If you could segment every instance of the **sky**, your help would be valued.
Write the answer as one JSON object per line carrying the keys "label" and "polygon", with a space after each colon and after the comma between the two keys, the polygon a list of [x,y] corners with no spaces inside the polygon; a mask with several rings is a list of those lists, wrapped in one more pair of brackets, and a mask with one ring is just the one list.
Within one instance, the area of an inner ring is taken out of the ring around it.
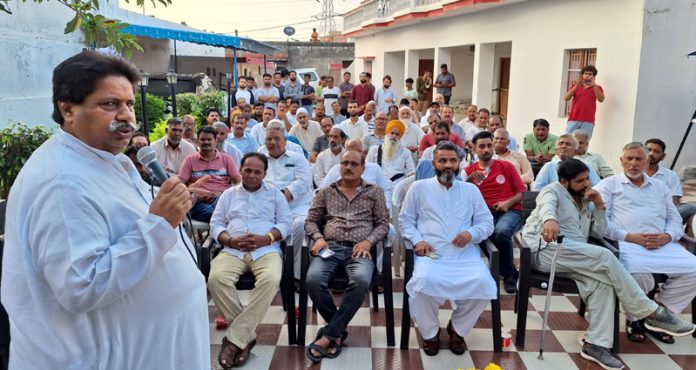
{"label": "sky", "polygon": [[[300,41],[309,41],[313,26],[319,30],[320,21],[316,19],[321,15],[322,7],[321,0],[172,0],[172,5],[165,7],[158,4],[154,8],[150,0],[146,0],[145,4],[144,13],[162,19],[178,23],[186,22],[188,26],[212,32],[234,34],[235,29],[239,31],[239,36],[247,37],[261,41],[284,41],[288,38],[283,32],[283,28],[288,25],[294,27],[297,32],[291,37]],[[361,0],[334,0],[334,12],[341,14],[358,6]],[[120,0],[120,7],[143,14],[143,10],[135,5],[136,1],[131,0],[129,5],[124,0]],[[336,16],[335,20],[338,32],[342,30],[341,16]]]}

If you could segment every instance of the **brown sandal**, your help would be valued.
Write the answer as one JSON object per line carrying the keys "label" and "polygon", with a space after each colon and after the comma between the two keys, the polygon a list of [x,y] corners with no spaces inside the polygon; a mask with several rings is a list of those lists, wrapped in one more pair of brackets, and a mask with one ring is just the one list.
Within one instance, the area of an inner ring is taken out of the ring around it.
{"label": "brown sandal", "polygon": [[238,355],[242,350],[237,346],[231,342],[225,337],[223,337],[222,342],[222,346],[220,352],[218,356],[218,362],[222,367],[224,369],[231,369],[235,364],[236,359]]}
{"label": "brown sandal", "polygon": [[454,354],[458,355],[462,355],[466,350],[466,346],[464,340],[464,338],[457,334],[452,325],[450,320],[447,327],[447,331],[450,337],[449,342],[450,349]]}
{"label": "brown sandal", "polygon": [[245,364],[248,360],[250,356],[251,351],[254,347],[256,344],[256,340],[254,339],[240,352],[236,356],[234,361],[233,366],[241,366]]}
{"label": "brown sandal", "polygon": [[434,356],[439,352],[439,348],[440,344],[439,339],[440,329],[438,329],[438,331],[436,335],[432,338],[427,340],[425,338],[423,341],[423,349],[426,355],[430,356]]}

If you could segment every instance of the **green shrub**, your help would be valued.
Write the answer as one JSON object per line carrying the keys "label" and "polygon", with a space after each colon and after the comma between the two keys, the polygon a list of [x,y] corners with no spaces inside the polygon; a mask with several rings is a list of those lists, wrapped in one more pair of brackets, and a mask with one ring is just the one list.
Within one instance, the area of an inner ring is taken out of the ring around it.
{"label": "green shrub", "polygon": [[186,114],[192,115],[196,119],[197,127],[198,129],[201,123],[205,121],[204,113],[208,108],[215,107],[218,109],[225,115],[225,92],[219,92],[198,94],[188,93],[177,94],[177,112],[180,117]]}
{"label": "green shrub", "polygon": [[[165,119],[165,101],[160,97],[147,93],[146,98],[148,118],[148,128],[150,132],[158,121]],[[137,92],[135,98],[135,110],[137,122],[142,126],[142,111],[141,96],[140,92]]]}
{"label": "green shrub", "polygon": [[0,198],[6,199],[9,193],[10,189],[21,169],[34,151],[53,134],[54,128],[50,128],[41,125],[30,127],[23,123],[9,121],[9,126],[0,130]]}
{"label": "green shrub", "polygon": [[151,143],[165,136],[166,134],[167,120],[165,119],[161,119],[163,120],[158,121],[153,124],[151,124],[151,131],[149,135],[149,139]]}

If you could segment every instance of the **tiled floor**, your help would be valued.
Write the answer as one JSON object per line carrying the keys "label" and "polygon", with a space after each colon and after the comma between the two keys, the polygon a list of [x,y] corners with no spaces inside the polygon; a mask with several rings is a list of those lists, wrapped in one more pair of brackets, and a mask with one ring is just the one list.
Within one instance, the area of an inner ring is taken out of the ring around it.
{"label": "tiled floor", "polygon": [[[352,370],[375,369],[416,369],[450,370],[476,368],[481,369],[493,361],[504,369],[558,370],[581,369],[602,369],[595,364],[581,358],[578,339],[587,329],[588,323],[576,314],[579,298],[573,295],[556,295],[552,297],[548,331],[546,335],[543,360],[537,360],[545,295],[539,289],[530,300],[525,348],[514,344],[515,335],[516,315],[513,311],[514,296],[503,294],[501,298],[501,313],[503,326],[512,330],[513,344],[501,353],[494,353],[490,325],[490,311],[485,311],[472,331],[465,339],[469,350],[461,356],[454,355],[447,349],[448,337],[444,328],[451,312],[449,306],[440,310],[442,351],[435,357],[426,356],[421,349],[422,339],[415,328],[411,327],[409,350],[399,350],[403,281],[395,277],[395,291],[394,295],[396,347],[387,347],[386,342],[384,311],[373,312],[365,301],[348,328],[349,336],[341,356],[335,359],[325,359],[319,364],[313,365],[305,358],[304,347],[288,346],[287,329],[285,315],[278,294],[257,332],[257,344],[245,369],[341,369]],[[619,358],[625,363],[627,369],[646,370],[696,369],[696,339],[690,336],[676,339],[676,343],[669,345],[658,342],[649,337],[645,342],[640,344],[629,341],[625,335],[622,314]],[[211,369],[220,369],[217,358],[224,331],[216,331],[212,319],[217,311],[211,300]],[[309,309],[307,336],[308,344],[324,321]],[[685,201],[696,203],[696,181],[684,184]],[[249,292],[241,292],[242,302],[248,302]],[[681,315],[690,320],[690,309]],[[380,294],[380,307],[384,306]]]}

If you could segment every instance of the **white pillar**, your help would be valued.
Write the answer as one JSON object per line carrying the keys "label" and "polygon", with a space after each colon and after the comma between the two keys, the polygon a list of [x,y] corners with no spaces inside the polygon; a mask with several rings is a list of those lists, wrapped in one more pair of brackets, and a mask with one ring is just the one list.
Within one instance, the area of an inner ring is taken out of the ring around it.
{"label": "white pillar", "polygon": [[405,50],[405,61],[404,70],[405,78],[411,77],[414,81],[414,89],[415,87],[415,82],[418,77],[418,71],[420,55],[419,51],[415,50]]}
{"label": "white pillar", "polygon": [[495,56],[495,44],[484,44],[476,43],[475,48],[473,75],[472,102],[480,108],[484,108],[491,109],[493,89],[493,79]]}

